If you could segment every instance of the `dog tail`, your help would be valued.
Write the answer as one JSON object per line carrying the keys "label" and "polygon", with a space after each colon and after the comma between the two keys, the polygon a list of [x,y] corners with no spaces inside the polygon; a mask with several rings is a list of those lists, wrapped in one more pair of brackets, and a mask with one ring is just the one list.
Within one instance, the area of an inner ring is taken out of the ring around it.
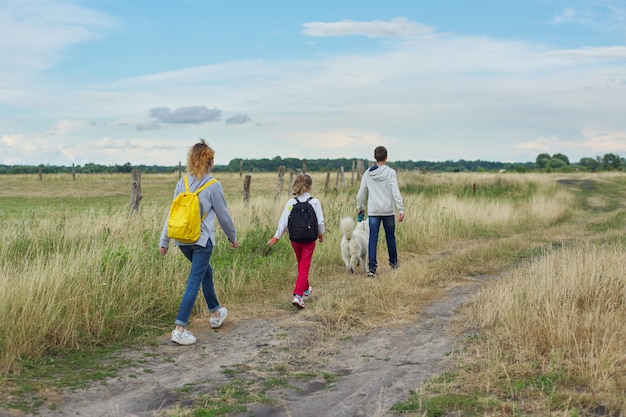
{"label": "dog tail", "polygon": [[341,229],[343,234],[347,240],[351,239],[354,228],[354,220],[350,217],[345,217],[341,219],[340,224]]}

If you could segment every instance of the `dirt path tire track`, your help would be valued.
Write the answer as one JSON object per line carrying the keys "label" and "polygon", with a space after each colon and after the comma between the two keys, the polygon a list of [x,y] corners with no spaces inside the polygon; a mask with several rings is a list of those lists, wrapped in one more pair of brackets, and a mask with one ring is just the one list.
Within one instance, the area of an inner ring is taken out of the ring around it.
{"label": "dirt path tire track", "polygon": [[254,406],[249,408],[255,416],[331,416],[335,417],[372,416],[391,416],[390,409],[395,403],[406,399],[410,391],[416,389],[427,379],[444,371],[448,366],[447,355],[463,337],[450,325],[456,311],[482,284],[483,280],[473,280],[447,290],[440,299],[426,309],[423,315],[415,325],[391,328],[384,328],[342,343],[339,351],[325,367],[326,371],[344,375],[331,389],[311,393],[304,390],[302,395],[292,395],[286,398],[281,407]]}

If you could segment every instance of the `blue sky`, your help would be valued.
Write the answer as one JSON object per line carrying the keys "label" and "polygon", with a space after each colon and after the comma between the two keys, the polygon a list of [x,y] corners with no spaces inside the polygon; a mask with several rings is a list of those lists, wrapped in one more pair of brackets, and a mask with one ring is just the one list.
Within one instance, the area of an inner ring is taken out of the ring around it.
{"label": "blue sky", "polygon": [[82,165],[86,163],[175,165],[185,161],[187,149],[202,136],[216,151],[216,164],[226,164],[234,158],[371,158],[376,145],[387,146],[390,160],[480,160],[507,162],[533,162],[539,153],[564,153],[571,161],[613,153],[626,157],[626,0],[517,0],[497,1],[345,0],[302,2],[281,0],[220,2],[205,0],[0,0],[0,164]]}

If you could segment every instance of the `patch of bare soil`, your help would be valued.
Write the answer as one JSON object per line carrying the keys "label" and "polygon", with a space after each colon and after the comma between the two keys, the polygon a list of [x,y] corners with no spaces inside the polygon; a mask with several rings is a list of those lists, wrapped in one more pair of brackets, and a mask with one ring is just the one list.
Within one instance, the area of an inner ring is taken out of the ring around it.
{"label": "patch of bare soil", "polygon": [[231,413],[230,416],[329,416],[340,417],[392,415],[390,408],[396,403],[404,400],[427,379],[443,372],[447,365],[446,356],[464,336],[452,324],[455,312],[488,278],[472,279],[448,289],[424,311],[421,317],[414,323],[400,327],[382,328],[357,337],[327,341],[318,349],[311,343],[317,330],[314,322],[304,326],[301,319],[294,321],[293,314],[285,313],[283,317],[227,321],[222,329],[206,331],[208,323],[193,323],[198,341],[196,345],[184,347],[171,344],[168,334],[161,337],[157,346],[146,346],[120,353],[135,363],[117,377],[101,384],[63,395],[55,401],[55,409],[41,408],[37,415],[45,417],[70,416],[110,417],[145,417],[158,415],[177,405],[191,405],[199,398],[210,396],[219,397],[214,390],[236,379],[248,381],[248,388],[271,378],[273,370],[286,364],[302,371],[303,378],[292,378],[287,385],[277,385],[264,391],[264,395],[274,400],[268,403],[251,401],[243,412]]}

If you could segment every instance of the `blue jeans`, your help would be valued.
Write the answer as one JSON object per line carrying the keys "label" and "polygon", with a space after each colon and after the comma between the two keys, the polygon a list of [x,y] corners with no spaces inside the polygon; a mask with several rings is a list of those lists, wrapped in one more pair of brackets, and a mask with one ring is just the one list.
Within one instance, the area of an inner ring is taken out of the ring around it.
{"label": "blue jeans", "polygon": [[213,247],[209,239],[206,247],[195,245],[184,245],[178,246],[186,258],[191,261],[191,267],[188,278],[185,292],[181,302],[175,324],[186,327],[192,310],[195,303],[200,286],[202,286],[203,294],[208,306],[210,314],[217,311],[220,307],[214,288],[213,281],[213,272],[210,263],[210,259]]}
{"label": "blue jeans", "polygon": [[395,268],[398,262],[397,255],[397,251],[395,235],[395,215],[389,216],[368,216],[369,227],[370,231],[368,250],[369,266],[369,271],[376,271],[377,267],[377,247],[380,225],[382,223],[385,233],[386,240],[389,258],[389,265]]}

